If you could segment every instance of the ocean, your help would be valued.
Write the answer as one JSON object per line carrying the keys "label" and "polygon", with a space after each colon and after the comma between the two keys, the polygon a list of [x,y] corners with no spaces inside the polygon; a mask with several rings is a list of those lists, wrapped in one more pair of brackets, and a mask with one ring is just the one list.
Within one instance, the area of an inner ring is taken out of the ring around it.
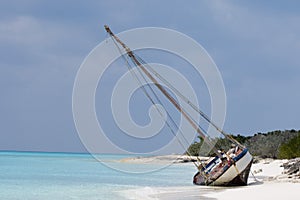
{"label": "ocean", "polygon": [[[168,190],[179,187],[184,188],[198,188],[192,184],[192,178],[197,169],[191,163],[183,164],[173,164],[152,172],[136,173],[129,173],[116,170],[120,166],[128,165],[131,171],[145,169],[144,171],[150,171],[147,169],[154,167],[153,164],[131,164],[119,162],[121,158],[130,157],[130,155],[99,155],[104,160],[101,163],[89,154],[50,153],[20,152],[0,152],[0,200],[51,200],[55,199],[64,200],[98,200],[107,199],[111,200],[122,199],[150,199],[149,195],[154,194],[157,188]],[[104,162],[113,164],[114,169],[102,163]]]}

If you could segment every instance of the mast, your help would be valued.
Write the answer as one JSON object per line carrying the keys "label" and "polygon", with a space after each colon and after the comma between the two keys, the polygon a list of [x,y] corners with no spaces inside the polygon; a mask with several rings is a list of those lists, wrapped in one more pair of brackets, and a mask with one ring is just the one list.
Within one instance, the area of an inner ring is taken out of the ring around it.
{"label": "mast", "polygon": [[209,117],[196,106],[185,96],[181,93],[174,87],[165,79],[158,73],[150,66],[148,66],[148,68],[155,76],[169,87],[170,87],[172,91],[176,94],[184,101],[189,105],[191,106],[191,108],[201,115],[206,121],[210,124],[219,132],[232,142],[237,144],[242,148],[246,148],[241,144],[229,134],[224,131],[224,130],[220,128],[212,121],[211,121]]}
{"label": "mast", "polygon": [[[132,60],[145,74],[154,84],[166,97],[175,107],[184,117],[191,125],[193,127],[203,140],[206,138],[206,135],[201,131],[199,127],[189,116],[182,108],[179,104],[158,82],[149,72],[137,59],[134,54],[129,47],[128,47],[115,35],[114,34],[106,24],[104,27],[108,34],[112,37],[125,49],[127,54]],[[213,148],[215,153],[220,157],[221,157],[221,154],[214,148]],[[213,147],[210,140],[208,140],[208,144]]]}

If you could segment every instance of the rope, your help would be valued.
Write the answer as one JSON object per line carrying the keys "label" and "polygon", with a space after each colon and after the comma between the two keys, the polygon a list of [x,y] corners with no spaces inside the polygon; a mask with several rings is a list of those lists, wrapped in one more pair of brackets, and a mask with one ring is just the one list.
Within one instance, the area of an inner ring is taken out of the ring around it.
{"label": "rope", "polygon": [[254,173],[250,170],[251,173],[255,181],[261,183],[261,181],[260,181],[255,177]]}
{"label": "rope", "polygon": [[[139,78],[132,68],[132,67],[125,56],[124,55],[119,47],[113,37],[112,38],[112,39],[114,43],[122,57],[124,59],[127,66],[127,67],[135,79],[141,87],[142,90],[146,96],[154,106],[162,118],[165,122],[167,126],[171,131],[171,132],[176,138],[176,133],[166,119],[164,119],[163,113],[162,113],[153,99],[149,94]],[[159,99],[157,95],[153,89],[147,81],[143,74],[139,71],[139,68],[137,68],[140,74],[143,78],[143,80],[147,83],[146,86],[148,86],[151,91],[155,97],[158,102],[162,105],[164,104],[159,100]],[[167,115],[172,122],[175,127],[176,125],[176,127],[184,139],[187,144],[188,142],[186,138],[173,119],[167,110],[166,111]],[[183,144],[179,139],[178,141],[179,143],[185,151],[185,147]],[[187,148],[187,150],[186,151],[188,156],[191,158],[191,154],[190,153]],[[191,160],[196,167],[198,168],[199,166],[191,159]]]}
{"label": "rope", "polygon": [[[208,140],[204,140],[204,142],[206,142],[219,157],[221,157],[220,156],[212,141],[212,139],[207,133],[198,123],[182,106],[181,109],[190,119],[197,127],[198,128],[204,133],[205,137]],[[142,66],[149,66],[147,67],[151,69],[154,71],[149,70],[153,73],[158,75],[158,73],[148,64],[141,58],[138,56],[134,54],[135,57],[137,57],[138,61],[144,65]],[[178,95],[180,98],[180,96],[185,97],[174,87],[165,79],[161,76],[159,75],[162,79],[166,81],[165,84],[173,90],[174,90],[174,93]]]}
{"label": "rope", "polygon": [[[224,135],[226,137],[237,144],[242,147],[245,147],[242,145],[236,140],[231,136],[229,134],[225,133],[225,131],[220,128],[209,119],[209,117],[196,106],[185,96],[181,93],[174,87],[169,82],[153,69],[150,65],[146,64],[145,66],[159,79],[169,87],[184,101],[189,105],[190,105],[192,109],[193,109],[197,112],[208,122],[218,131]],[[138,57],[141,61],[142,59]]]}
{"label": "rope", "polygon": [[[218,152],[215,147],[210,143],[212,142],[209,136],[203,128],[197,123],[195,119],[192,118],[190,114],[183,109],[178,103],[152,76],[146,69],[144,66],[148,66],[147,68],[153,69],[139,57],[138,57],[142,62],[136,59],[136,58],[132,51],[117,37],[113,34],[106,25],[105,28],[112,38],[113,42],[118,49],[123,58],[126,62],[128,68],[133,76],[141,86],[142,90],[146,96],[151,102],[155,107],[159,114],[164,120],[166,124],[171,131],[174,136],[177,137],[175,132],[172,127],[166,119],[165,120],[162,113],[159,109],[155,103],[154,99],[150,95],[147,90],[148,87],[153,95],[155,99],[162,105],[163,105],[155,92],[146,79],[141,70],[151,79],[158,88],[174,105],[186,118],[196,130],[203,138],[207,138],[206,142],[216,153],[220,157]],[[193,104],[175,88],[168,82],[159,75],[161,77],[160,80],[170,87],[180,98],[184,100],[195,110],[208,122],[213,125],[216,129],[224,135],[238,144],[240,144],[231,137],[229,137],[220,129],[214,124],[210,120],[204,113]],[[131,71],[132,67],[129,63],[127,59],[122,52],[118,44],[118,43],[125,49],[127,54],[131,60],[137,68],[139,73],[142,78],[147,84],[144,86],[141,81],[137,74],[132,70]],[[189,143],[175,122],[168,111],[166,109],[167,116],[171,121],[173,125],[178,129],[183,138],[186,143]],[[202,161],[197,157],[198,162],[201,163],[198,166],[193,160],[193,164],[199,169],[200,165],[203,167]],[[201,176],[205,176],[207,181],[207,178],[203,171],[199,170]],[[185,149],[183,143],[178,139],[179,144]],[[192,157],[190,153],[187,148],[187,156]],[[154,71],[156,76],[159,74]],[[153,75],[153,71],[150,70],[152,73]],[[143,65],[140,63],[144,63]]]}

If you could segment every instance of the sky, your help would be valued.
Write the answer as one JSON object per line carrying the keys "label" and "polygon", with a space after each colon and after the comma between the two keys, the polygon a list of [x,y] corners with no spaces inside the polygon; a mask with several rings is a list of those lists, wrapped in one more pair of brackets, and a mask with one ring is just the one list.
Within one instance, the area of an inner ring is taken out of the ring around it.
{"label": "sky", "polygon": [[[115,33],[138,27],[162,27],[182,32],[195,40],[203,46],[217,65],[224,82],[227,99],[227,109],[224,129],[232,134],[252,135],[258,132],[265,132],[275,130],[300,129],[299,107],[300,65],[299,55],[300,49],[300,6],[298,1],[221,1],[148,1],[123,1],[119,0],[103,1],[40,1],[30,0],[22,1],[2,0],[0,8],[0,125],[0,150],[75,152],[82,152],[86,150],[79,138],[74,124],[72,112],[72,92],[76,74],[81,64],[90,51],[108,37],[102,26],[109,23]],[[108,130],[111,122],[107,119]],[[142,102],[138,108],[143,109]]]}

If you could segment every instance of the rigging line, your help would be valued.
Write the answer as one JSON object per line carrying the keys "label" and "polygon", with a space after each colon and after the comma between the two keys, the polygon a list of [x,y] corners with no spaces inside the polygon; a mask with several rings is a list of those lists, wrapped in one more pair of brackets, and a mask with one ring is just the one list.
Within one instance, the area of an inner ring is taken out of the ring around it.
{"label": "rigging line", "polygon": [[226,137],[231,140],[231,141],[236,143],[242,147],[244,146],[242,145],[229,134],[228,134],[222,129],[218,127],[215,123],[211,121],[209,117],[195,105],[185,96],[179,91],[174,87],[173,87],[171,83],[169,82],[148,64],[141,58],[140,57],[136,55],[141,62],[143,62],[144,66],[145,66],[158,78],[169,87],[183,100],[189,105],[197,112],[208,122],[219,132],[223,134]]}
{"label": "rigging line", "polygon": [[[220,132],[226,137],[233,142],[238,143],[239,145],[238,141],[237,141],[228,134],[226,133],[222,130],[209,119],[209,117],[196,106],[186,97],[174,87],[162,76],[158,73],[148,64],[143,61],[143,59],[139,57],[140,60],[145,63],[146,64],[144,64],[147,68],[148,69],[157,77],[164,83],[173,90],[174,90],[175,94],[176,94],[185,102],[189,105],[198,113],[208,122],[213,125],[214,128],[219,132]],[[208,133],[207,135],[209,136]]]}
{"label": "rigging line", "polygon": [[[129,63],[127,59],[121,51],[121,49],[117,46],[121,55],[122,55],[123,59],[125,59],[127,66],[129,70],[138,83],[141,87],[146,96],[147,97],[148,97],[151,102],[155,107],[163,119],[163,114],[160,110],[155,103],[155,102],[148,92],[147,91],[145,85],[149,87],[151,90],[151,91],[155,96],[157,101],[162,105],[163,105],[161,101],[159,99],[156,94],[153,90],[148,82],[143,75],[144,74],[140,74],[143,78],[146,83],[147,84],[143,85],[140,79],[136,73],[132,70],[130,69],[133,69]],[[172,119],[168,111],[166,110],[165,110],[169,117]],[[174,124],[178,130],[179,129],[176,124],[175,122]],[[137,70],[139,71],[138,67]],[[166,120],[163,121],[167,122]],[[116,42],[115,45],[117,45]]]}
{"label": "rigging line", "polygon": [[[217,150],[212,143],[212,139],[210,137],[206,132],[191,116],[185,109],[181,107],[181,110],[186,113],[186,114],[193,122],[199,129],[205,133],[206,133],[204,141],[206,143],[211,147],[213,151],[217,152]],[[149,83],[148,86],[152,92],[155,96],[157,101],[161,104],[163,105],[163,103],[162,103],[153,89],[150,85]],[[135,62],[133,62],[137,68],[140,74],[143,78],[146,83],[147,81],[145,77],[141,71],[141,70]],[[178,130],[179,128],[169,113],[167,111],[168,116],[171,120],[174,125],[175,126],[176,126]],[[188,145],[189,143],[182,132],[181,130],[180,132]],[[199,161],[202,165],[202,163],[197,156],[198,163]],[[136,55],[133,51],[132,54],[133,56],[137,56]],[[175,99],[173,100],[177,102],[175,103],[178,103]],[[142,60],[144,63],[146,62]]]}
{"label": "rigging line", "polygon": [[[192,155],[187,147],[187,150],[179,139],[178,141],[181,146],[185,151],[187,155],[191,158],[191,160],[197,169],[200,169],[200,165],[203,168],[205,165],[201,159],[197,156],[196,157],[198,164],[192,159]],[[182,136],[187,144],[190,145],[189,143],[182,132],[182,131],[177,125],[169,113],[170,112],[166,112],[169,118],[170,118],[174,125]],[[120,49],[117,45],[116,42],[115,44],[118,48],[120,53],[127,64],[128,69],[132,68],[129,63],[127,59],[122,53]],[[174,136],[175,137],[177,137],[174,130],[173,129],[169,124],[168,122],[164,120]],[[150,100],[151,101],[154,106],[156,104],[145,90],[145,88],[143,88],[143,91]],[[135,79],[142,85],[141,82],[136,74],[132,74]],[[147,86],[152,90],[152,88],[145,78],[141,72],[142,77],[146,80],[144,81],[147,82]],[[156,99],[163,105],[162,103],[154,91],[151,92],[156,96]],[[164,119],[162,114],[159,109],[155,106],[156,108],[159,112],[162,118]],[[141,69],[137,68],[139,71],[140,73],[140,70]],[[201,174],[203,176],[202,172],[199,171]],[[206,176],[205,178],[207,178]]]}
{"label": "rigging line", "polygon": [[[150,89],[152,93],[155,97],[159,104],[163,105],[163,107],[165,107],[161,100],[158,97],[156,93],[149,83],[148,82],[146,78],[143,74],[141,70],[141,69],[138,68],[138,66],[136,66],[140,75],[142,76],[144,81],[147,82],[147,85]],[[190,146],[190,144],[184,135],[182,131],[178,126],[171,115],[170,114],[166,109],[167,116],[171,121],[172,123],[179,132],[180,134],[183,138],[186,143],[186,144]],[[197,155],[196,158],[197,160],[201,166],[204,166],[202,162]],[[191,153],[190,153],[188,148],[186,149],[185,149],[188,156],[190,157],[192,156]],[[173,135],[178,138],[175,134],[175,132]],[[196,165],[198,169],[200,167]]]}
{"label": "rigging line", "polygon": [[[150,89],[152,93],[155,97],[155,98],[158,102],[160,104],[164,107],[164,105],[160,99],[158,97],[156,93],[149,83],[148,82],[146,78],[141,71],[141,69],[140,69],[136,66],[139,73],[143,78],[143,80],[147,83],[146,86]],[[184,135],[182,131],[178,126],[171,115],[170,114],[168,110],[165,110],[167,114],[167,116],[171,121],[173,125],[177,129],[184,140],[186,144],[190,146],[190,144]],[[193,161],[191,153],[189,152],[189,148],[186,149],[179,139],[178,138],[174,130],[170,127],[168,123],[167,124],[170,129],[171,129],[172,133],[178,140],[181,144],[181,145],[186,152],[186,153],[191,159],[191,160],[198,169],[199,169],[199,166]],[[200,158],[197,155],[196,158],[200,166],[201,164],[202,168],[204,165]],[[161,112],[161,117],[163,118],[162,114]],[[152,103],[154,103],[153,101]]]}
{"label": "rigging line", "polygon": [[262,183],[262,181],[259,181],[251,170],[250,171],[253,177],[256,182]]}
{"label": "rigging line", "polygon": [[[141,70],[142,69],[140,69],[137,67],[139,73],[143,78],[144,81],[148,83],[147,86],[148,86],[152,93],[155,97],[155,98],[158,102],[160,104],[164,107],[165,107],[163,103],[159,98],[155,91],[154,90],[148,82],[146,78],[143,74]],[[172,123],[175,127],[176,129],[180,130],[180,132],[183,138],[187,144],[187,145],[191,145],[190,144],[178,126],[173,118],[167,110],[166,109],[167,113],[166,111],[168,117],[169,117]]]}
{"label": "rigging line", "polygon": [[[141,71],[141,69],[137,66],[135,62],[133,62],[137,68],[138,71],[140,75],[147,84],[146,85],[151,91],[155,98],[159,103],[160,104],[164,107],[165,107],[164,105],[158,97],[156,93],[151,86],[145,77],[145,76]],[[170,119],[172,123],[179,132],[183,138],[186,144],[187,145],[189,146],[190,144],[184,135],[182,131],[177,125],[176,123],[168,111],[166,110],[167,115],[169,119]],[[131,67],[127,69],[131,70],[129,69],[132,68],[129,63],[127,59],[127,57],[125,57],[117,43],[117,42],[113,36],[112,39],[115,45],[118,49],[119,53],[121,54],[123,59],[124,59],[126,64],[127,64],[127,68],[128,66]],[[142,85],[141,81],[139,80],[137,75],[135,74],[137,80],[140,85],[144,87],[143,88],[143,90],[146,95],[146,96],[150,96],[145,88],[146,87]],[[163,117],[163,115],[157,107],[156,104],[155,106],[156,108],[159,112],[162,117]],[[184,150],[186,150],[184,146],[182,146]],[[155,104],[156,103],[154,101],[151,103]],[[135,73],[133,70],[131,73]],[[204,131],[204,129],[200,128]],[[175,135],[174,135],[175,137],[177,136]]]}
{"label": "rigging line", "polygon": [[[139,57],[139,58],[150,71],[163,82],[169,87],[183,100],[189,105],[197,112],[208,122],[213,125],[217,130],[217,131],[221,132],[223,131],[214,124],[213,123],[206,114],[202,111],[196,106],[185,96],[179,91],[169,82],[148,64],[143,61],[143,59]],[[223,132],[224,134],[224,131]]]}
{"label": "rigging line", "polygon": [[[186,111],[186,109],[182,107],[182,109],[195,124],[197,124],[198,128],[200,128],[200,130],[206,135],[205,139],[206,138],[210,140],[210,142],[212,142],[212,138],[210,136],[202,126],[200,126],[198,122],[192,117],[190,113]],[[135,54],[133,54],[137,57],[138,57],[145,67],[146,64],[149,68],[151,66],[147,63],[145,61]],[[174,88],[173,85],[171,89]],[[204,140],[204,142],[208,142],[206,141]]]}
{"label": "rigging line", "polygon": [[[183,109],[187,114],[189,117],[190,118],[192,119],[194,123],[198,125],[202,132],[205,133],[206,137],[210,137],[209,136],[204,128],[201,127],[197,121],[197,120],[194,119],[189,112],[188,113],[186,109],[182,107],[182,111]],[[144,66],[147,66],[153,69],[152,67],[141,58],[137,55],[135,54],[134,54],[138,59]],[[174,88],[175,89],[176,88],[171,85],[171,84],[169,85],[165,84],[172,89],[171,90],[172,92]],[[178,89],[177,92],[179,92]],[[177,94],[176,92],[175,94]]]}
{"label": "rigging line", "polygon": [[[160,115],[164,120],[166,124],[171,131],[174,136],[176,137],[176,133],[175,132],[168,122],[169,121],[165,120],[162,113],[157,106],[152,98],[146,90],[140,79],[138,78],[137,74],[133,71],[131,66],[127,59],[124,55],[114,39],[113,37],[112,39],[113,41],[116,46],[117,47],[120,54],[125,61],[127,67],[137,82],[140,84],[143,91],[148,98],[155,107],[159,113]],[[186,151],[185,147],[179,139],[178,141],[179,143],[182,147],[187,153],[189,157],[191,157],[191,153],[188,150],[188,148]],[[178,128],[176,124],[175,124],[178,129],[182,135],[185,139],[186,141],[186,139],[182,133],[182,131]],[[191,160],[196,167],[198,168],[199,167],[191,158]],[[150,83],[146,82],[148,86],[152,89],[149,85],[149,84]],[[170,116],[167,110],[166,109],[166,113]],[[146,78],[144,77],[143,77],[144,79]],[[155,92],[154,94],[156,95]],[[154,92],[153,90],[152,92]]]}
{"label": "rigging line", "polygon": [[[158,97],[156,93],[149,83],[148,82],[146,78],[143,74],[141,70],[138,66],[136,66],[138,71],[140,75],[147,84],[147,85],[151,91],[153,95],[154,95],[159,104],[163,105],[164,108],[164,105],[160,99]],[[186,144],[190,146],[190,144],[184,135],[182,131],[178,126],[171,115],[170,114],[166,109],[167,116],[171,121],[172,123],[179,132],[183,138],[186,143]],[[202,162],[197,155],[196,158],[197,160],[201,166],[204,166]],[[188,156],[190,157],[192,156],[188,149],[189,148],[185,149]],[[175,132],[173,135],[178,138],[175,134]],[[200,167],[196,165],[198,169]]]}
{"label": "rigging line", "polygon": [[[199,129],[197,124],[195,124],[181,108],[180,106],[170,94],[160,85],[157,81],[149,72],[137,59],[134,55],[130,48],[125,45],[117,36],[113,34],[109,27],[106,24],[105,26],[105,30],[126,50],[127,54],[131,59],[134,64],[135,62],[137,66],[142,69],[144,74],[148,76],[150,80],[154,82],[154,84],[168,99],[175,107],[178,111],[182,113],[182,114],[190,124],[197,132],[202,138],[205,138],[206,137],[204,133]],[[214,151],[219,158],[223,157],[222,156],[214,147],[213,149]],[[213,147],[215,146],[211,144],[210,146]],[[207,144],[209,142],[208,140]]]}
{"label": "rigging line", "polygon": [[201,131],[189,118],[184,111],[181,110],[181,108],[174,99],[157,81],[146,69],[135,57],[133,53],[130,49],[130,48],[125,45],[117,36],[113,34],[109,27],[106,25],[105,24],[105,29],[126,51],[127,55],[131,58],[132,62],[136,64],[137,66],[143,70],[143,73],[149,77],[151,81],[153,81],[155,86],[162,92],[175,107],[177,110],[181,112],[184,117],[188,120],[192,127],[196,130],[198,134],[204,138],[205,138],[205,136]]}
{"label": "rigging line", "polygon": [[[193,123],[197,125],[200,130],[205,133],[205,139],[202,141],[208,144],[211,148],[211,150],[216,151],[214,152],[218,151],[214,146],[213,142],[211,138],[206,132],[190,114],[185,109],[181,107],[181,108],[186,114],[193,122]],[[160,100],[157,95],[149,83],[148,87],[152,90],[152,92],[155,96],[157,100],[160,104],[164,105]],[[133,62],[137,68],[140,74],[144,79],[144,81],[148,82],[147,81],[145,77],[141,71],[141,69],[137,66],[135,62]],[[174,120],[168,112],[167,111],[168,116],[171,120],[175,127],[177,127],[178,130],[179,128]],[[182,132],[181,130],[180,132],[181,134],[185,140],[186,143],[190,145],[189,143]],[[140,58],[143,63],[144,63],[143,65],[147,64],[148,65],[146,62],[139,57],[137,58]],[[137,55],[133,52],[131,53],[135,56]],[[202,163],[197,156],[197,160]],[[175,99],[174,100],[177,102]]]}

